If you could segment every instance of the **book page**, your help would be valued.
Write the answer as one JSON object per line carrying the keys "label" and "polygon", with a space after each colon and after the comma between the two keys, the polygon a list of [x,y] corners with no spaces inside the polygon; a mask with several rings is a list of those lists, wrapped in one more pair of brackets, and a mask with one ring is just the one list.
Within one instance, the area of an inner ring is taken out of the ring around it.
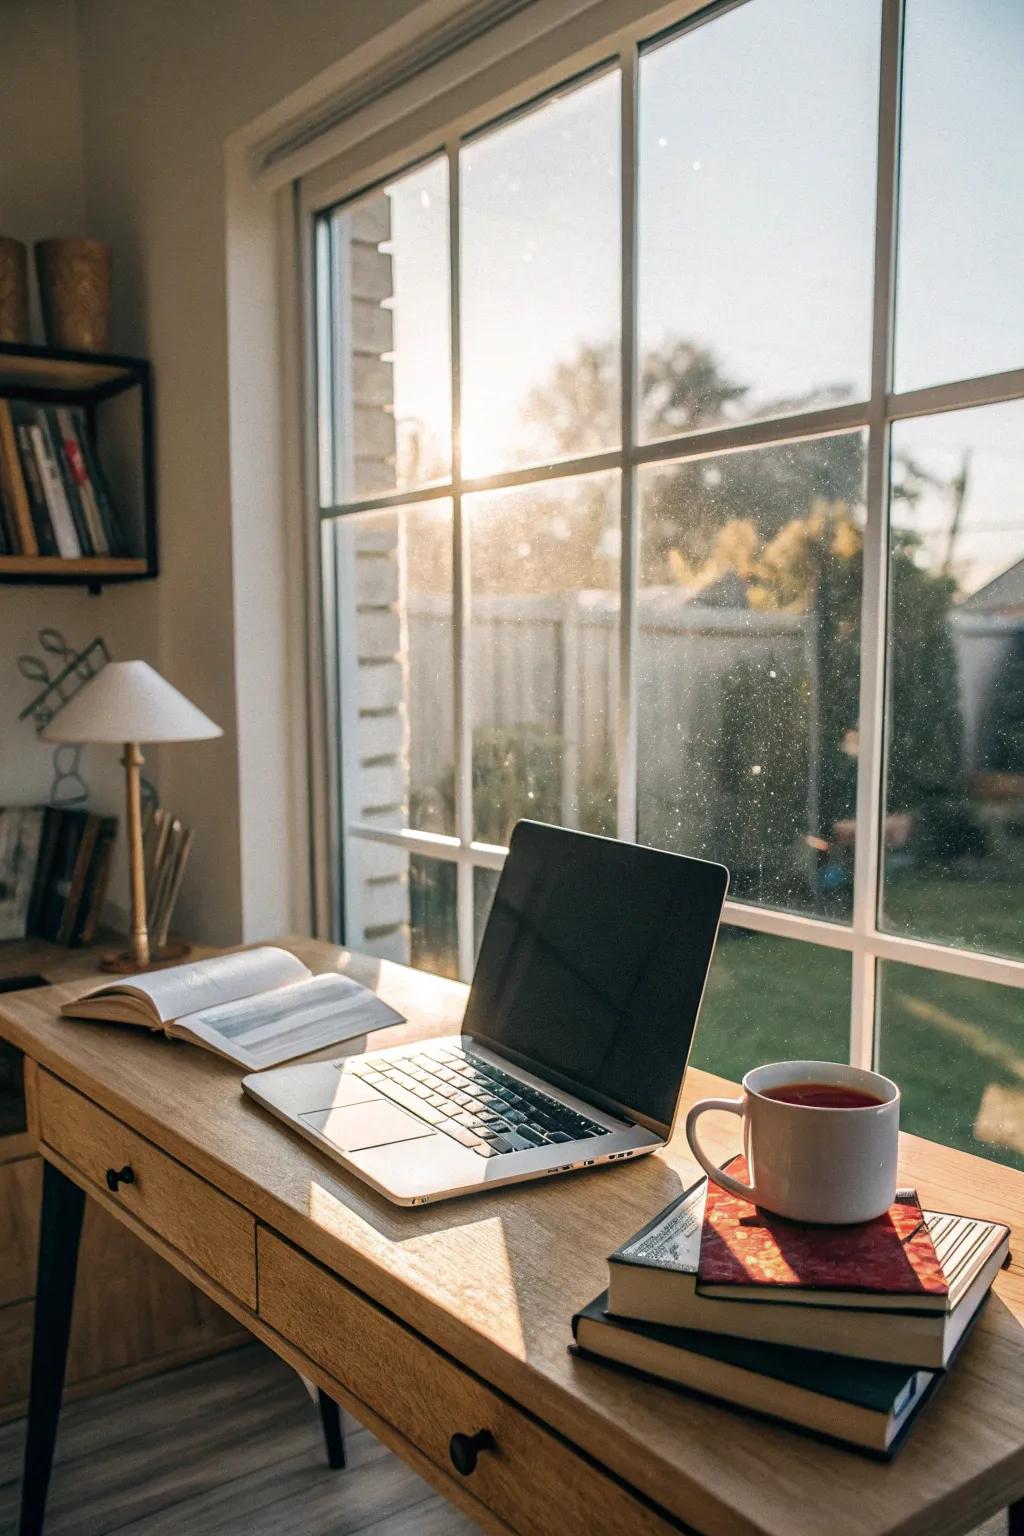
{"label": "book page", "polygon": [[165,1025],[195,1012],[307,979],[310,975],[308,968],[290,953],[274,946],[261,947],[191,962],[105,985],[88,994],[90,998],[101,999],[106,996],[123,996],[141,998],[150,1005],[160,1023]]}
{"label": "book page", "polygon": [[621,1257],[630,1262],[692,1274],[697,1274],[707,1181],[702,1181],[674,1202],[656,1222],[625,1244],[618,1252]]}
{"label": "book page", "polygon": [[254,1071],[352,1039],[369,1031],[402,1022],[404,1018],[365,987],[346,977],[331,972],[261,995],[208,1008],[177,1021],[173,1034],[196,1041]]}

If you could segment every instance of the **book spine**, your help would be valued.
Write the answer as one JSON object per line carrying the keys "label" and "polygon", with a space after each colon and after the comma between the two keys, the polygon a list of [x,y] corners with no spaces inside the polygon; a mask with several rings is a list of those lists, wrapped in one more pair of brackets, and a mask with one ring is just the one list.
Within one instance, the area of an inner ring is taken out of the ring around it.
{"label": "book spine", "polygon": [[40,937],[56,942],[60,931],[66,905],[72,885],[77,855],[88,819],[87,814],[73,809],[63,812],[59,839],[47,883],[40,920]]}
{"label": "book spine", "polygon": [[64,812],[56,807],[47,807],[45,811],[42,837],[27,914],[26,932],[34,936],[38,931],[48,888]]}
{"label": "book spine", "polygon": [[49,511],[58,552],[63,558],[74,559],[81,556],[82,551],[62,480],[51,449],[48,437],[38,419],[29,428],[29,434],[32,442]]}
{"label": "book spine", "polygon": [[95,935],[106,894],[112,863],[113,849],[118,825],[116,817],[103,818],[99,833],[74,931],[70,942],[74,945],[87,945],[91,943]]}
{"label": "book spine", "polygon": [[62,914],[56,942],[65,945],[70,943],[75,930],[78,913],[81,905],[101,825],[101,818],[90,813],[86,818],[74,863],[69,890]]}
{"label": "book spine", "polygon": [[61,478],[83,556],[90,556],[96,553],[91,540],[88,523],[79,491],[68,466],[56,410],[51,407],[42,407],[41,415],[58,471]]}
{"label": "book spine", "polygon": [[16,553],[13,533],[9,521],[2,487],[0,487],[0,554]]}
{"label": "book spine", "polygon": [[0,399],[0,483],[21,554],[32,556],[40,554],[31,515],[25,483],[17,450],[14,428],[9,404],[6,399]]}
{"label": "book spine", "polygon": [[29,499],[32,517],[40,552],[45,555],[56,555],[58,551],[48,507],[30,435],[29,426],[22,420],[15,424],[19,457]]}
{"label": "book spine", "polygon": [[78,439],[104,528],[110,553],[116,555],[125,555],[131,552],[112,498],[108,482],[100,461],[95,442],[83,408],[75,407],[72,412]]}
{"label": "book spine", "polygon": [[109,554],[110,550],[81,446],[70,411],[62,406],[56,409],[56,422],[69,474],[79,499],[94,553],[104,555]]}

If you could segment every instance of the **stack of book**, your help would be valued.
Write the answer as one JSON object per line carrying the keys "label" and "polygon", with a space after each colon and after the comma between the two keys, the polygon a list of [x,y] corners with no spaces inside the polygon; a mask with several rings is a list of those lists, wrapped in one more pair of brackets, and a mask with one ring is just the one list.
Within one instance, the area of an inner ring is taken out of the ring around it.
{"label": "stack of book", "polygon": [[88,556],[122,555],[129,553],[82,407],[74,405],[44,405],[0,398],[0,554],[51,555],[72,559]]}
{"label": "stack of book", "polygon": [[143,840],[146,905],[151,940],[156,949],[166,945],[171,920],[180,890],[193,839],[193,829],[184,827],[181,821],[163,809],[148,807],[144,819]]}
{"label": "stack of book", "polygon": [[[998,1223],[922,1210],[915,1191],[901,1190],[889,1212],[872,1222],[850,1227],[809,1227],[774,1217],[700,1179],[609,1258],[609,1288],[573,1318],[575,1350],[885,1456],[891,1456],[954,1360],[1008,1254],[1009,1230]],[[745,1179],[742,1158],[729,1168]]]}
{"label": "stack of book", "polygon": [[27,807],[0,809],[0,939],[12,939],[32,935],[68,945],[89,944],[94,937],[107,890],[118,818],[104,817],[81,810]]}

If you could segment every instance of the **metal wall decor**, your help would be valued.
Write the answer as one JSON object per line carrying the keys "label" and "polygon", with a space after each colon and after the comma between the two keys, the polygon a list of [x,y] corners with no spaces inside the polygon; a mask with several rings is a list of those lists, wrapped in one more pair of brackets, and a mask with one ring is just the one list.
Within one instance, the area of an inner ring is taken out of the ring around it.
{"label": "metal wall decor", "polygon": [[[21,676],[43,687],[19,714],[19,721],[32,719],[37,735],[49,724],[65,705],[87,685],[111,658],[104,639],[97,637],[78,653],[69,645],[61,632],[53,627],[44,627],[37,633],[41,655],[26,653],[16,659]],[[54,806],[69,807],[81,804],[88,798],[88,788],[80,771],[81,746],[63,744],[55,747],[53,754],[53,778],[49,799]]]}

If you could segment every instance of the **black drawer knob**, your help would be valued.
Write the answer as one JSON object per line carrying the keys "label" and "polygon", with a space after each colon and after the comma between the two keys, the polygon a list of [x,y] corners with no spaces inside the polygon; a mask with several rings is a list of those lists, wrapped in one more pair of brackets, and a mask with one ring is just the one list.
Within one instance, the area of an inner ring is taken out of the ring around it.
{"label": "black drawer knob", "polygon": [[472,1435],[457,1433],[451,1437],[449,1451],[451,1461],[456,1470],[463,1476],[469,1476],[476,1468],[479,1453],[493,1448],[495,1443],[493,1435],[489,1430],[483,1429]]}
{"label": "black drawer knob", "polygon": [[133,1184],[135,1180],[134,1171],[128,1163],[119,1169],[108,1168],[105,1175],[106,1183],[109,1190],[116,1193],[120,1184]]}
{"label": "black drawer knob", "polygon": [[453,1435],[448,1443],[448,1455],[455,1470],[467,1479],[472,1471],[476,1471],[476,1459],[483,1450],[494,1450],[494,1437],[489,1430],[477,1430],[476,1435]]}

